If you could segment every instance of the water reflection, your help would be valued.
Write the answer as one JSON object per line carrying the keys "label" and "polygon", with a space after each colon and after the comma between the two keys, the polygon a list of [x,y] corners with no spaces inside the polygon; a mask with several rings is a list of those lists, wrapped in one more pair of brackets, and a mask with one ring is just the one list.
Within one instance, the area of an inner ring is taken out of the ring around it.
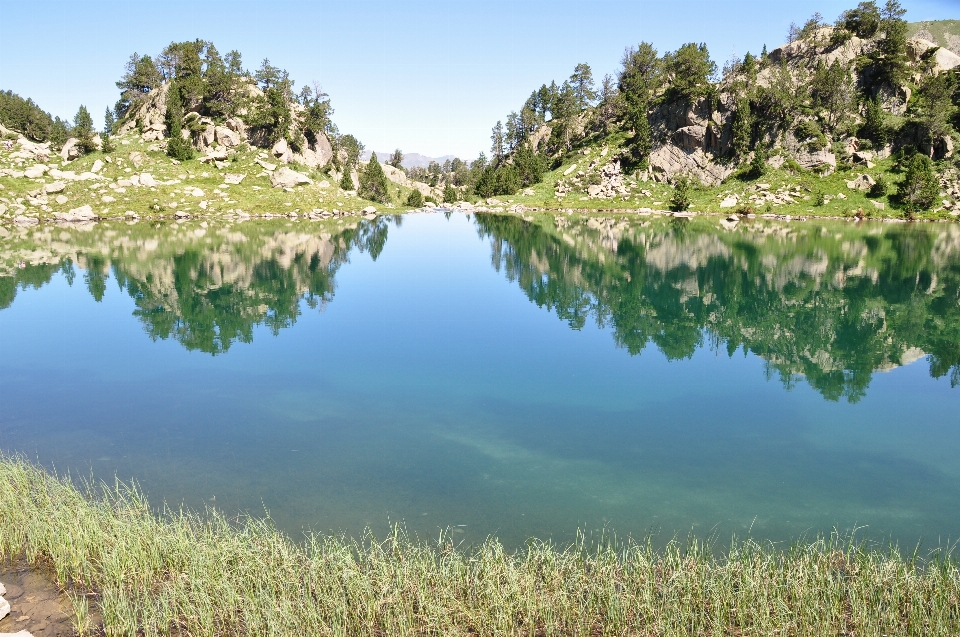
{"label": "water reflection", "polygon": [[718,227],[715,220],[660,220],[637,222],[609,219],[572,222],[562,217],[532,221],[503,216],[482,216],[477,218],[478,231],[492,242],[492,265],[521,287],[531,301],[548,308],[576,330],[589,320],[611,328],[617,345],[638,356],[650,342],[671,360],[689,358],[703,345],[732,356],[740,347],[765,359],[769,376],[778,376],[788,389],[802,377],[828,399],[856,401],[864,396],[873,375],[927,356],[933,378],[949,375],[955,387],[960,381],[960,231],[955,225],[929,225],[755,222],[731,228]]}
{"label": "water reflection", "polygon": [[[637,356],[651,343],[670,360],[690,358],[703,345],[732,356],[741,348],[763,358],[769,374],[789,388],[803,379],[828,399],[856,401],[864,396],[874,374],[927,357],[932,377],[950,376],[952,385],[960,384],[960,230],[954,225],[923,225],[755,222],[724,229],[713,220],[521,218],[489,215],[476,217],[478,232],[492,243],[492,266],[518,284],[531,301],[552,311],[576,330],[590,321],[611,328],[616,344]],[[294,325],[303,307],[321,309],[334,297],[336,274],[354,249],[378,257],[388,240],[388,219],[321,225],[285,221],[213,226],[198,222],[166,225],[128,224],[0,229],[0,309],[11,306],[19,289],[43,287],[59,272],[74,286],[77,266],[93,299],[101,300],[111,277],[135,302],[135,314],[151,339],[174,339],[188,349],[220,354],[236,342],[251,342],[255,326],[267,326],[275,334]]]}
{"label": "water reflection", "polygon": [[135,314],[152,340],[173,338],[187,349],[217,354],[226,352],[234,342],[251,343],[255,326],[266,326],[276,335],[281,329],[293,326],[301,312],[301,300],[308,308],[320,309],[333,298],[336,273],[353,249],[369,253],[375,260],[383,250],[389,230],[386,218],[371,221],[297,227],[288,221],[211,227],[206,223],[128,226],[117,224],[20,229],[3,238],[0,259],[0,310],[12,305],[18,290],[48,284],[59,271],[72,286],[75,278],[74,263],[83,271],[82,281],[96,302],[102,300],[110,276],[136,302]]}

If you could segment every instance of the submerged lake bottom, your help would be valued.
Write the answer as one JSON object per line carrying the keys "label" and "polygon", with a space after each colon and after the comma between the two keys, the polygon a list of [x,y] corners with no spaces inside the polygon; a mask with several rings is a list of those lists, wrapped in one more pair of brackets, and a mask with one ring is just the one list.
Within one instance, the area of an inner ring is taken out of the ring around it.
{"label": "submerged lake bottom", "polygon": [[783,542],[837,530],[906,545],[938,546],[958,537],[960,518],[960,228],[954,225],[749,221],[724,229],[713,219],[530,217],[433,213],[321,223],[291,220],[1,228],[0,250],[0,449],[83,479],[136,481],[155,504],[268,516],[295,539],[308,530],[356,535],[400,524],[424,540],[445,531],[467,544],[492,536],[513,548],[534,537],[567,544],[579,533],[640,536],[746,537]]}

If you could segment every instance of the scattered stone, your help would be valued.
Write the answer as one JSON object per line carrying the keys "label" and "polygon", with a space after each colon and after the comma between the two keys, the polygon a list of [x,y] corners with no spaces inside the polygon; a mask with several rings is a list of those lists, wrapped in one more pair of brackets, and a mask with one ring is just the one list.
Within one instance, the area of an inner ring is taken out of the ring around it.
{"label": "scattered stone", "polygon": [[43,185],[43,192],[46,194],[52,194],[59,193],[65,190],[66,184],[62,181],[56,181],[51,183]]}
{"label": "scattered stone", "polygon": [[568,176],[574,172],[577,168],[577,164],[574,164],[564,171],[563,176]]}
{"label": "scattered stone", "polygon": [[94,163],[90,171],[94,173],[99,173],[103,168],[105,164],[101,159],[97,159]]}
{"label": "scattered stone", "polygon": [[36,225],[40,222],[36,217],[29,217],[22,215],[18,215],[13,220],[14,224],[19,225]]}
{"label": "scattered stone", "polygon": [[140,185],[147,187],[154,187],[158,186],[158,183],[154,177],[149,173],[141,173],[139,176],[139,181]]}
{"label": "scattered stone", "polygon": [[104,195],[100,200],[104,203],[112,203],[116,201],[116,198],[110,195]]}
{"label": "scattered stone", "polygon": [[198,160],[202,163],[218,162],[226,160],[228,157],[227,151],[223,148],[219,148],[215,149],[209,149],[208,154]]}
{"label": "scattered stone", "polygon": [[277,165],[264,161],[261,159],[256,159],[256,163],[269,172],[276,171]]}
{"label": "scattered stone", "polygon": [[[237,185],[243,181],[247,174],[226,173],[224,176],[224,183],[228,184]],[[200,190],[200,194],[194,196],[203,196],[203,192]]]}
{"label": "scattered stone", "polygon": [[62,205],[68,202],[70,200],[64,195],[58,195],[55,200],[58,204]]}
{"label": "scattered stone", "polygon": [[371,214],[375,214],[377,211],[376,207],[372,206],[369,206],[364,208],[361,212],[368,215]]}

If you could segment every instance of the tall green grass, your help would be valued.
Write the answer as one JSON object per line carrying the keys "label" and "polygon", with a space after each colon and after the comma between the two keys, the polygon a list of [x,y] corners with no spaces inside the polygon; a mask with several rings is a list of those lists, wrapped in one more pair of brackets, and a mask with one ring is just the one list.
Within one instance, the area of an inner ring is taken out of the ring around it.
{"label": "tall green grass", "polygon": [[0,457],[0,556],[48,569],[73,596],[80,629],[88,625],[88,612],[98,609],[107,635],[531,635],[714,635],[860,635],[954,635],[960,633],[960,569],[946,551],[932,553],[923,560],[834,535],[783,550],[749,540],[732,544],[723,556],[699,541],[673,542],[657,551],[649,543],[625,542],[588,547],[585,541],[563,548],[533,540],[520,552],[508,552],[494,539],[468,550],[456,549],[446,538],[430,545],[412,540],[399,530],[383,541],[314,535],[297,544],[274,529],[269,521],[250,519],[233,524],[218,512],[153,511],[136,487],[79,487],[20,458]]}

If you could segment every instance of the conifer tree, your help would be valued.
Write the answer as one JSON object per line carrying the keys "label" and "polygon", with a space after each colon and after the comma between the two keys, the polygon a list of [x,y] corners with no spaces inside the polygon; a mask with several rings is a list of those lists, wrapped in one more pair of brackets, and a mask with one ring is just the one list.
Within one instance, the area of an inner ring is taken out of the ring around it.
{"label": "conifer tree", "polygon": [[352,191],[356,188],[351,175],[351,167],[348,163],[343,166],[343,172],[339,186],[344,191]]}
{"label": "conifer tree", "polygon": [[897,196],[909,214],[924,210],[930,209],[937,200],[939,192],[939,181],[934,170],[932,159],[920,153],[916,153],[908,160],[905,174],[905,178],[898,187]]}
{"label": "conifer tree", "polygon": [[96,148],[93,141],[94,131],[93,120],[87,108],[81,104],[74,118],[74,124],[71,133],[78,141],[77,145],[83,154],[91,152]]}
{"label": "conifer tree", "polygon": [[642,162],[648,157],[651,149],[650,127],[648,112],[650,101],[661,82],[661,65],[656,51],[650,43],[643,42],[636,48],[629,48],[625,51],[618,80],[618,89],[623,102],[625,124],[634,132],[631,150],[635,161]]}
{"label": "conifer tree", "polygon": [[378,160],[376,153],[372,153],[371,157],[366,167],[360,175],[360,183],[358,193],[363,198],[381,203],[388,203],[390,199],[388,187],[388,181]]}
{"label": "conifer tree", "polygon": [[406,205],[413,208],[418,208],[423,207],[424,203],[424,199],[422,193],[418,190],[414,188],[409,195],[406,201]]}

